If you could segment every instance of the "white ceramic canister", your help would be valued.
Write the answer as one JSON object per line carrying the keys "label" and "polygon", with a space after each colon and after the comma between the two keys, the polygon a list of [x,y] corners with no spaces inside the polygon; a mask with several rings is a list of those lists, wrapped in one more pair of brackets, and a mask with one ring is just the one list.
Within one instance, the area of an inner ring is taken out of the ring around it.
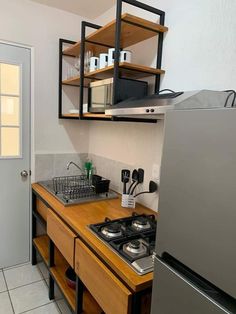
{"label": "white ceramic canister", "polygon": [[116,48],[111,48],[109,49],[108,50],[108,66],[112,66],[114,63],[115,49]]}
{"label": "white ceramic canister", "polygon": [[99,63],[99,69],[102,69],[108,66],[108,53],[102,53],[100,54]]}
{"label": "white ceramic canister", "polygon": [[128,50],[124,50],[120,52],[120,62],[126,62],[131,63],[132,57],[132,52]]}
{"label": "white ceramic canister", "polygon": [[95,71],[99,69],[99,58],[97,57],[91,57],[90,60],[89,64],[90,62],[89,71],[91,72]]}

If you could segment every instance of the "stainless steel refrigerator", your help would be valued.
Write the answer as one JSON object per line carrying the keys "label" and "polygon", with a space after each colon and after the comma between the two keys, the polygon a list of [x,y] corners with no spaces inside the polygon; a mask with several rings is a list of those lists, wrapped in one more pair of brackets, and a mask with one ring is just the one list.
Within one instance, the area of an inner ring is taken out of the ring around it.
{"label": "stainless steel refrigerator", "polygon": [[236,109],[232,108],[212,109],[171,110],[166,115],[162,162],[161,168],[159,213],[157,229],[156,249],[151,314],[207,314],[236,313]]}

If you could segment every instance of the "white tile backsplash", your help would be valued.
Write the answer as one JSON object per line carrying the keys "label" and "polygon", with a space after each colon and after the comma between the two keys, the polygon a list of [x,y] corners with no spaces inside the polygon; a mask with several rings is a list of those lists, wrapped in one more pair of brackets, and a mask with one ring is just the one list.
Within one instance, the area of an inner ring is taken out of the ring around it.
{"label": "white tile backsplash", "polygon": [[71,169],[67,170],[67,165],[69,161],[73,161],[81,167],[82,169],[88,155],[88,154],[84,153],[76,154],[69,153],[67,154],[35,154],[35,180],[36,182],[40,181],[49,180],[56,176],[74,175],[78,175],[82,173],[74,166],[72,164],[70,168]]}

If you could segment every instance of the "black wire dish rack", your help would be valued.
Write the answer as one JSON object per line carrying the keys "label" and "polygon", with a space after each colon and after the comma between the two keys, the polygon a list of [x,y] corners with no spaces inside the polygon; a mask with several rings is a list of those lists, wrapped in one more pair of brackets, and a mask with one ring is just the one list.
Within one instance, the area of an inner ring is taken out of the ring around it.
{"label": "black wire dish rack", "polygon": [[110,180],[108,180],[98,175],[94,175],[90,178],[87,177],[87,175],[76,175],[78,176],[73,176],[53,177],[53,189],[56,195],[60,194],[67,203],[70,200],[74,200],[84,198],[89,198],[94,197],[98,194],[103,193],[108,193],[109,189]]}

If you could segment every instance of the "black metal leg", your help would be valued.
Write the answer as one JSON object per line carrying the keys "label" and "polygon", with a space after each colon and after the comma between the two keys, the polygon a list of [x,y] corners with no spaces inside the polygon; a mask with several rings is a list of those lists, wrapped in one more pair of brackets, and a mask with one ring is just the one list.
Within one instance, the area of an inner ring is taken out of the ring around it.
{"label": "black metal leg", "polygon": [[36,236],[36,219],[34,215],[33,214],[33,213],[36,209],[36,197],[34,193],[32,193],[32,250],[31,255],[32,253],[31,260],[32,265],[36,265],[37,261],[37,255],[36,250],[33,244],[33,240]]}
{"label": "black metal leg", "polygon": [[52,276],[51,277],[51,273],[49,276],[49,299],[51,300],[55,298],[54,289],[54,280]]}
{"label": "black metal leg", "polygon": [[51,267],[55,266],[54,257],[55,246],[52,240],[50,238],[49,243],[49,267]]}
{"label": "black metal leg", "polygon": [[133,295],[132,300],[132,307],[131,314],[141,314],[141,294],[139,293],[137,293]]}
{"label": "black metal leg", "polygon": [[80,277],[76,276],[76,307],[75,314],[81,314],[83,311],[83,297],[84,287],[82,281],[78,278]]}

